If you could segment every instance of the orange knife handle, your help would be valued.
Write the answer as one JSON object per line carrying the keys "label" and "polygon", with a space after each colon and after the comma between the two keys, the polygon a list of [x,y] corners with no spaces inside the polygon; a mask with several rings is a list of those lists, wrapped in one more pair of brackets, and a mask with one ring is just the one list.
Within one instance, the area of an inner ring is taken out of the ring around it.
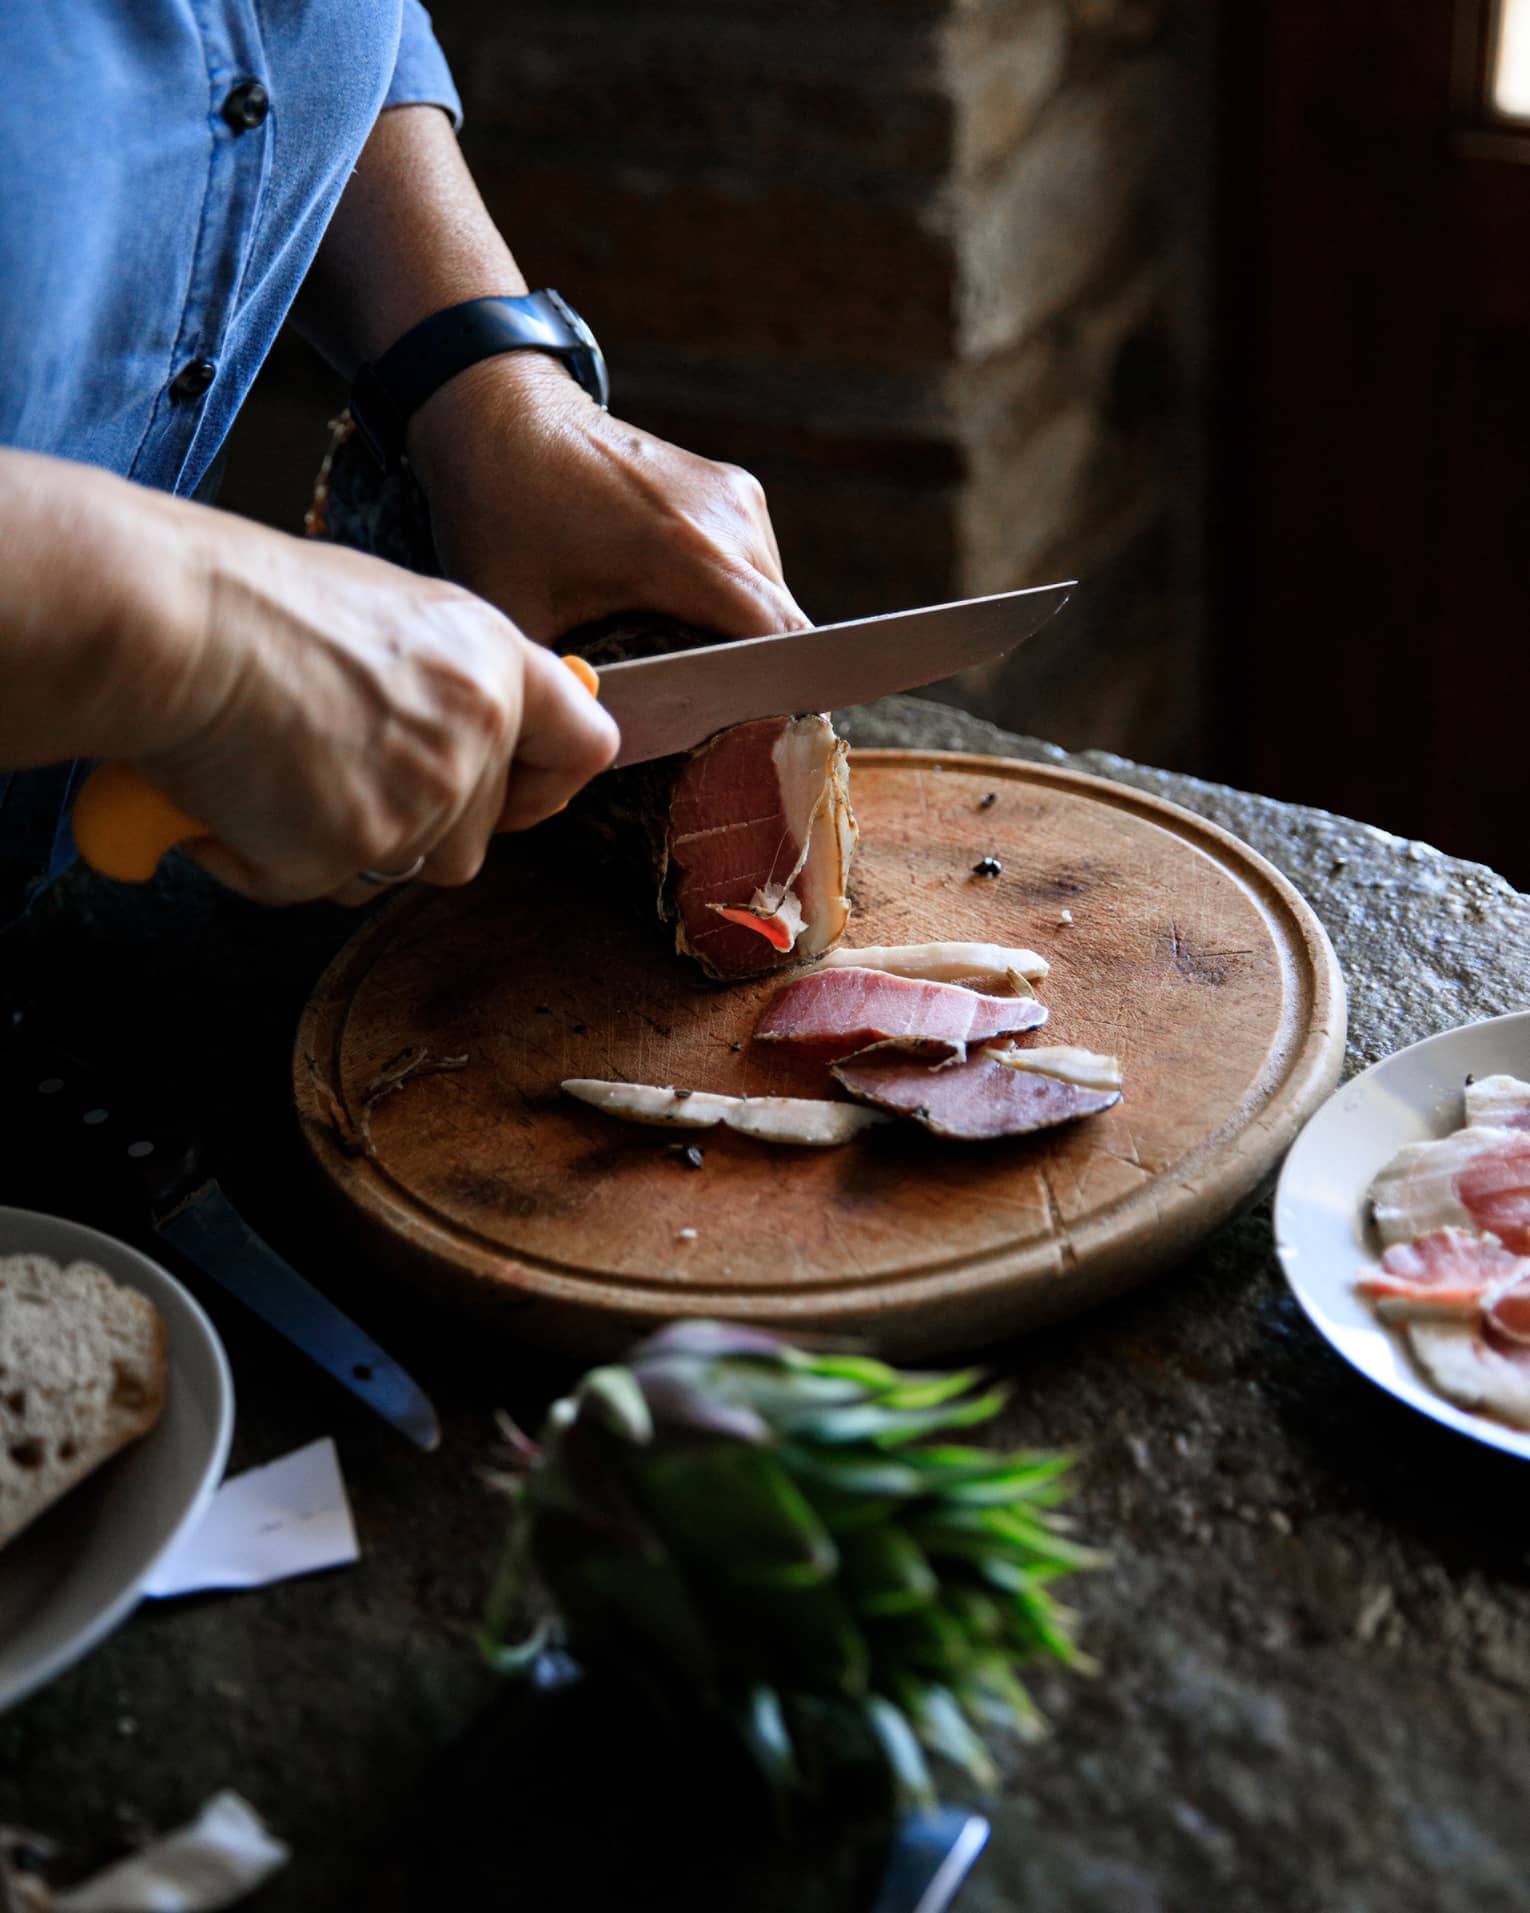
{"label": "orange knife handle", "polygon": [[152,878],[162,856],[177,844],[211,834],[202,823],[190,816],[131,767],[122,763],[104,763],[92,771],[77,795],[72,815],[72,830],[80,856],[100,874],[121,881],[144,883]]}
{"label": "orange knife handle", "polygon": [[[211,835],[205,827],[125,763],[106,763],[96,768],[85,781],[76,800],[71,821],[75,842],[82,858],[100,874],[121,881],[145,883],[152,878],[163,855],[180,843]],[[562,661],[591,696],[599,697],[599,679],[594,669],[583,659],[569,654]]]}
{"label": "orange knife handle", "polygon": [[561,661],[571,672],[587,692],[598,700],[600,696],[600,684],[598,673],[584,658],[571,654],[562,655]]}

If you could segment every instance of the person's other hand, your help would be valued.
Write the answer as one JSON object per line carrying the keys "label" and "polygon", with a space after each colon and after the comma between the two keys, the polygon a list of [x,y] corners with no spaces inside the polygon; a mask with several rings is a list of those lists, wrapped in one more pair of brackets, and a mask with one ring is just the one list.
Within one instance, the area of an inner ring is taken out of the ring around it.
{"label": "person's other hand", "polygon": [[693,455],[602,412],[557,363],[538,353],[504,354],[458,375],[432,397],[411,422],[408,450],[428,496],[437,548],[448,574],[497,604],[531,636],[545,643],[608,614],[635,611],[661,612],[732,638],[803,628],[810,623],[785,586],[779,552],[762,489],[748,472]]}
{"label": "person's other hand", "polygon": [[[267,903],[324,898],[357,903],[377,893],[355,879],[358,871],[403,872],[423,856],[423,880],[462,885],[479,870],[491,832],[528,827],[553,813],[615,754],[615,724],[553,654],[530,642],[495,608],[453,584],[421,578],[370,557],[270,532],[222,513],[201,513],[197,628],[155,700],[155,716],[121,752],[211,831],[187,853],[235,891]],[[147,632],[142,656],[164,655]],[[156,596],[140,593],[152,619]]]}

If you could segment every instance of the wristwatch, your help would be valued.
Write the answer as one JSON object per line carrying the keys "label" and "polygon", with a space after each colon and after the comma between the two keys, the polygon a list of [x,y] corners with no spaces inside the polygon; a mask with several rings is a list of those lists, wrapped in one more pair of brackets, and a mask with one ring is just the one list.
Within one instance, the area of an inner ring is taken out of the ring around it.
{"label": "wristwatch", "polygon": [[555,290],[546,289],[524,295],[477,298],[445,309],[417,324],[375,361],[360,367],[351,389],[350,414],[362,438],[385,468],[395,465],[403,453],[405,429],[415,412],[448,380],[480,361],[515,350],[543,351],[560,359],[580,386],[605,410],[609,401],[609,381],[604,357],[591,329]]}

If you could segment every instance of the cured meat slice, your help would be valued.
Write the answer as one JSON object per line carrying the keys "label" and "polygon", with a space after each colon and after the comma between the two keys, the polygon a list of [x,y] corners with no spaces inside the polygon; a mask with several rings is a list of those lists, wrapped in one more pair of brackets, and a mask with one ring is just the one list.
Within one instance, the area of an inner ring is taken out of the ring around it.
{"label": "cured meat slice", "polygon": [[927,982],[854,967],[823,968],[787,985],[770,1002],[753,1032],[760,1042],[801,1042],[844,1056],[883,1041],[944,1047],[956,1058],[965,1057],[967,1046],[1038,1027],[1047,1020],[1048,1010],[1032,997],[993,998],[953,984]]}
{"label": "cured meat slice", "polygon": [[1051,967],[1045,958],[1030,949],[971,942],[938,942],[914,945],[840,948],[823,959],[823,967],[859,967],[929,981],[955,982],[1016,975],[1032,982],[1046,978]]}
{"label": "cured meat slice", "polygon": [[1503,1345],[1485,1336],[1477,1327],[1466,1323],[1412,1322],[1406,1331],[1413,1355],[1430,1382],[1442,1394],[1465,1408],[1488,1412],[1516,1426],[1530,1427],[1530,1347]]}
{"label": "cured meat slice", "polygon": [[1530,1132],[1474,1126],[1438,1140],[1406,1145],[1373,1182],[1370,1197],[1378,1230],[1388,1246],[1449,1229],[1492,1233],[1511,1251],[1530,1252]]}
{"label": "cured meat slice", "polygon": [[1495,1237],[1449,1228],[1387,1249],[1379,1271],[1363,1274],[1355,1286],[1376,1304],[1378,1314],[1389,1320],[1442,1317],[1475,1321],[1495,1298],[1530,1276],[1530,1260],[1510,1253]]}
{"label": "cured meat slice", "polygon": [[1530,1084],[1507,1074],[1497,1074],[1466,1086],[1464,1094],[1467,1125],[1530,1131]]}
{"label": "cured meat slice", "polygon": [[[1108,1109],[1120,1100],[1120,1087],[1097,1088],[1017,1063],[1019,1057],[1044,1053],[986,1048],[964,1061],[933,1069],[894,1044],[876,1046],[831,1066],[832,1074],[850,1094],[876,1107],[912,1118],[936,1135],[959,1140],[982,1140],[1025,1134]],[[1115,1059],[1090,1059],[1097,1064]]]}
{"label": "cured meat slice", "polygon": [[608,1114],[638,1124],[696,1131],[721,1125],[762,1140],[814,1147],[832,1147],[887,1119],[871,1110],[828,1100],[781,1097],[743,1098],[722,1094],[595,1079],[566,1079],[560,1086],[565,1093]]}
{"label": "cured meat slice", "polygon": [[1460,1167],[1455,1178],[1459,1198],[1478,1229],[1495,1234],[1508,1249],[1530,1253],[1530,1133],[1482,1128],[1462,1133],[1479,1139],[1479,1147]]}
{"label": "cured meat slice", "polygon": [[723,731],[698,748],[681,765],[670,793],[664,851],[668,898],[676,921],[676,947],[718,978],[756,974],[787,961],[818,958],[839,938],[849,919],[846,879],[858,832],[848,794],[847,749],[825,716],[811,715],[756,720]]}

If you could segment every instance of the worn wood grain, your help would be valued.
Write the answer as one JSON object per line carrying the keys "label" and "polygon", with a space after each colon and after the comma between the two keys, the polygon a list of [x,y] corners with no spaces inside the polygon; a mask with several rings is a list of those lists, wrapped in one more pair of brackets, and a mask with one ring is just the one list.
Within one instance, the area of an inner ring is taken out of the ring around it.
{"label": "worn wood grain", "polygon": [[[1345,1025],[1343,982],[1320,924],[1280,873],[1228,834],[1160,799],[1067,769],[949,753],[857,752],[852,787],[863,830],[849,943],[982,939],[1034,946],[1054,965],[1040,991],[1053,1016],[1040,1038],[1120,1053],[1127,1073],[1123,1103],[1107,1114],[1039,1137],[979,1145],[944,1143],[902,1126],[823,1153],[769,1146],[718,1131],[695,1135],[704,1167],[688,1169],[665,1131],[628,1128],[560,1096],[564,1076],[599,1076],[743,1093],[831,1093],[821,1067],[748,1041],[755,1018],[780,979],[718,988],[672,955],[665,931],[553,827],[503,845],[487,874],[464,892],[410,891],[367,923],[326,972],[301,1022],[293,1069],[298,1111],[322,1177],[364,1241],[416,1281],[511,1318],[516,1333],[592,1350],[616,1344],[639,1325],[685,1312],[851,1336],[903,1357],[974,1345],[1083,1306],[1171,1264],[1255,1189],[1338,1076]],[[377,1095],[403,1057],[467,1060]],[[983,855],[1003,861],[997,879],[971,875]]]}

